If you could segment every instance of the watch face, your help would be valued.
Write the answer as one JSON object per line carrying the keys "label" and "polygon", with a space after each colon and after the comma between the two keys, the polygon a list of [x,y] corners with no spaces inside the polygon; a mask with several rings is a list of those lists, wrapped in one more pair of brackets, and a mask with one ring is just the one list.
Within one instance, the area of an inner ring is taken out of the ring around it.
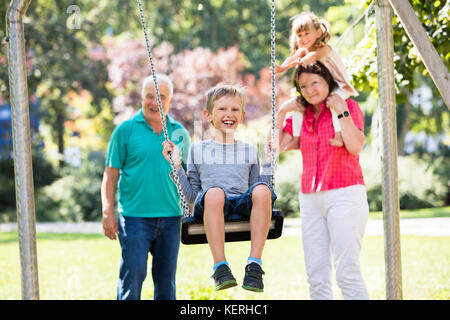
{"label": "watch face", "polygon": [[344,117],[348,117],[349,116],[349,112],[348,111],[344,111],[343,114]]}

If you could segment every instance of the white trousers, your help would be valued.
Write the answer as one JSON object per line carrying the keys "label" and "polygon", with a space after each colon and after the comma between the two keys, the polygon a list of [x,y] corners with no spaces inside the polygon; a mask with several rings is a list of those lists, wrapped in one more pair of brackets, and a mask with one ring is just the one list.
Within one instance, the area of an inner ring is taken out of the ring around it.
{"label": "white trousers", "polygon": [[333,259],[337,282],[345,299],[355,299],[368,300],[369,298],[366,287],[360,271],[359,257],[361,248],[361,244],[369,212],[365,187],[361,185],[354,185],[348,187],[307,194],[299,193],[303,248],[307,277],[310,288],[310,298],[316,300],[324,300],[333,299],[331,279],[332,272],[331,255]]}

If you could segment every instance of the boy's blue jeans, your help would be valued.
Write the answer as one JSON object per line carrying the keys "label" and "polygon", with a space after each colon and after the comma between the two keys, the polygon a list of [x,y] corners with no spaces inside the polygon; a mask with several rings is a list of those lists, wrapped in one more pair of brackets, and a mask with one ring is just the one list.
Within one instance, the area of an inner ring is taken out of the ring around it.
{"label": "boy's blue jeans", "polygon": [[[252,201],[252,195],[253,189],[257,186],[262,184],[267,186],[271,192],[272,202],[272,209],[277,196],[273,190],[271,186],[263,182],[257,182],[252,185],[248,190],[240,195],[236,196],[227,197],[225,193],[224,215],[225,217],[230,214],[237,214],[243,216],[250,216],[253,204]],[[204,211],[204,196],[209,189],[198,196],[195,202],[194,209],[194,216],[199,219],[203,219]]]}
{"label": "boy's blue jeans", "polygon": [[176,290],[175,279],[180,241],[181,216],[177,217],[151,218],[127,217],[119,214],[118,224],[119,228],[119,239],[122,250],[117,297],[118,300],[140,300],[142,286],[147,274],[147,269],[148,253],[152,253],[152,274],[154,286],[154,300],[176,300]]}

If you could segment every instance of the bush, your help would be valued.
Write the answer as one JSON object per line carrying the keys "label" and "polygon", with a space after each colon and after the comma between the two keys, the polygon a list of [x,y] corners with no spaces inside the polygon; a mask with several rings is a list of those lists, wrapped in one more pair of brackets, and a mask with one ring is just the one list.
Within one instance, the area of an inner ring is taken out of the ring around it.
{"label": "bush", "polygon": [[[400,205],[400,209],[414,209],[430,207],[439,207],[445,205],[445,201],[447,192],[447,187],[435,172],[434,167],[424,160],[413,155],[411,156],[398,157],[398,188]],[[368,148],[362,152],[360,160],[366,185],[369,205],[371,211],[382,211],[382,188],[381,183],[382,179],[381,162],[380,157],[373,150]]]}
{"label": "bush", "polygon": [[36,219],[39,221],[73,221],[77,222],[86,221],[98,221],[101,217],[101,198],[100,194],[101,184],[104,167],[104,157],[97,155],[83,161],[81,167],[77,168],[67,168],[66,173],[63,177],[57,180],[52,184],[40,190],[36,200]]}
{"label": "bush", "polygon": [[300,190],[302,166],[300,151],[296,150],[292,150],[294,151],[282,152],[276,173],[275,180],[275,190],[278,197],[275,204],[275,208],[280,209],[284,216],[292,216],[299,217],[299,202],[298,195]]}
{"label": "bush", "polygon": [[[1,222],[11,222],[17,220],[16,211],[15,177],[14,161],[11,157],[0,161],[0,210],[1,214],[0,219]],[[39,192],[40,189],[50,184],[59,177],[57,170],[45,157],[45,156],[33,149],[32,159],[34,188],[35,194]]]}
{"label": "bush", "polygon": [[[398,187],[399,193],[400,209],[415,209],[431,207],[440,207],[445,205],[448,191],[449,173],[445,164],[441,161],[430,161],[413,156],[406,156],[404,157],[398,157]],[[300,189],[300,183],[302,167],[301,156],[300,151],[291,151],[282,153],[276,174],[275,187],[278,198],[274,206],[281,210],[285,216],[297,216],[299,213],[298,193]],[[370,211],[381,211],[383,199],[381,181],[381,163],[380,156],[371,149],[366,147],[360,155],[360,161],[363,171]]]}

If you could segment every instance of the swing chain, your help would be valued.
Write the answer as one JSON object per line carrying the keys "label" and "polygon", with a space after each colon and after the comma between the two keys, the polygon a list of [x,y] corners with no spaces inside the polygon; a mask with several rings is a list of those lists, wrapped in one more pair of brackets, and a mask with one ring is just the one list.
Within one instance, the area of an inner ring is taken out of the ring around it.
{"label": "swing chain", "polygon": [[275,181],[275,172],[277,164],[277,159],[275,150],[277,150],[279,144],[275,143],[275,139],[278,135],[275,128],[276,120],[276,95],[275,70],[275,50],[276,42],[275,29],[276,23],[275,19],[276,17],[275,4],[275,0],[272,0],[271,5],[271,71],[271,109],[272,113],[271,134],[271,140],[272,162],[271,160],[272,172],[271,185],[274,189]]}
{"label": "swing chain", "polygon": [[[271,7],[271,64],[272,68],[271,85],[272,89],[271,96],[272,121],[271,132],[272,165],[272,178],[271,184],[273,189],[275,183],[274,179],[275,171],[277,163],[277,159],[274,151],[276,147],[275,141],[276,131],[275,125],[276,119],[276,103],[275,80],[275,0],[272,0]],[[167,129],[158,85],[153,59],[152,52],[144,16],[144,12],[141,0],[137,0],[139,8],[141,22],[143,29],[148,54],[150,62],[151,72],[153,79],[157,98],[158,106],[162,124],[165,141],[169,141]],[[172,170],[174,179],[182,205],[185,218],[186,217],[192,215],[189,208],[188,204],[182,191],[181,186],[171,154],[169,152],[170,163]]]}
{"label": "swing chain", "polygon": [[[140,14],[141,23],[143,28],[146,45],[149,58],[150,62],[151,72],[153,79],[158,105],[165,141],[169,141],[169,138],[165,119],[161,100],[158,83],[155,70],[152,53],[151,46],[150,44],[145,21],[143,8],[141,0],[137,0],[139,8]],[[170,152],[169,155],[170,163],[172,170],[174,179],[182,205],[184,218],[191,215],[190,209],[188,204],[182,191],[181,184],[178,176],[176,173],[176,168]]]}

